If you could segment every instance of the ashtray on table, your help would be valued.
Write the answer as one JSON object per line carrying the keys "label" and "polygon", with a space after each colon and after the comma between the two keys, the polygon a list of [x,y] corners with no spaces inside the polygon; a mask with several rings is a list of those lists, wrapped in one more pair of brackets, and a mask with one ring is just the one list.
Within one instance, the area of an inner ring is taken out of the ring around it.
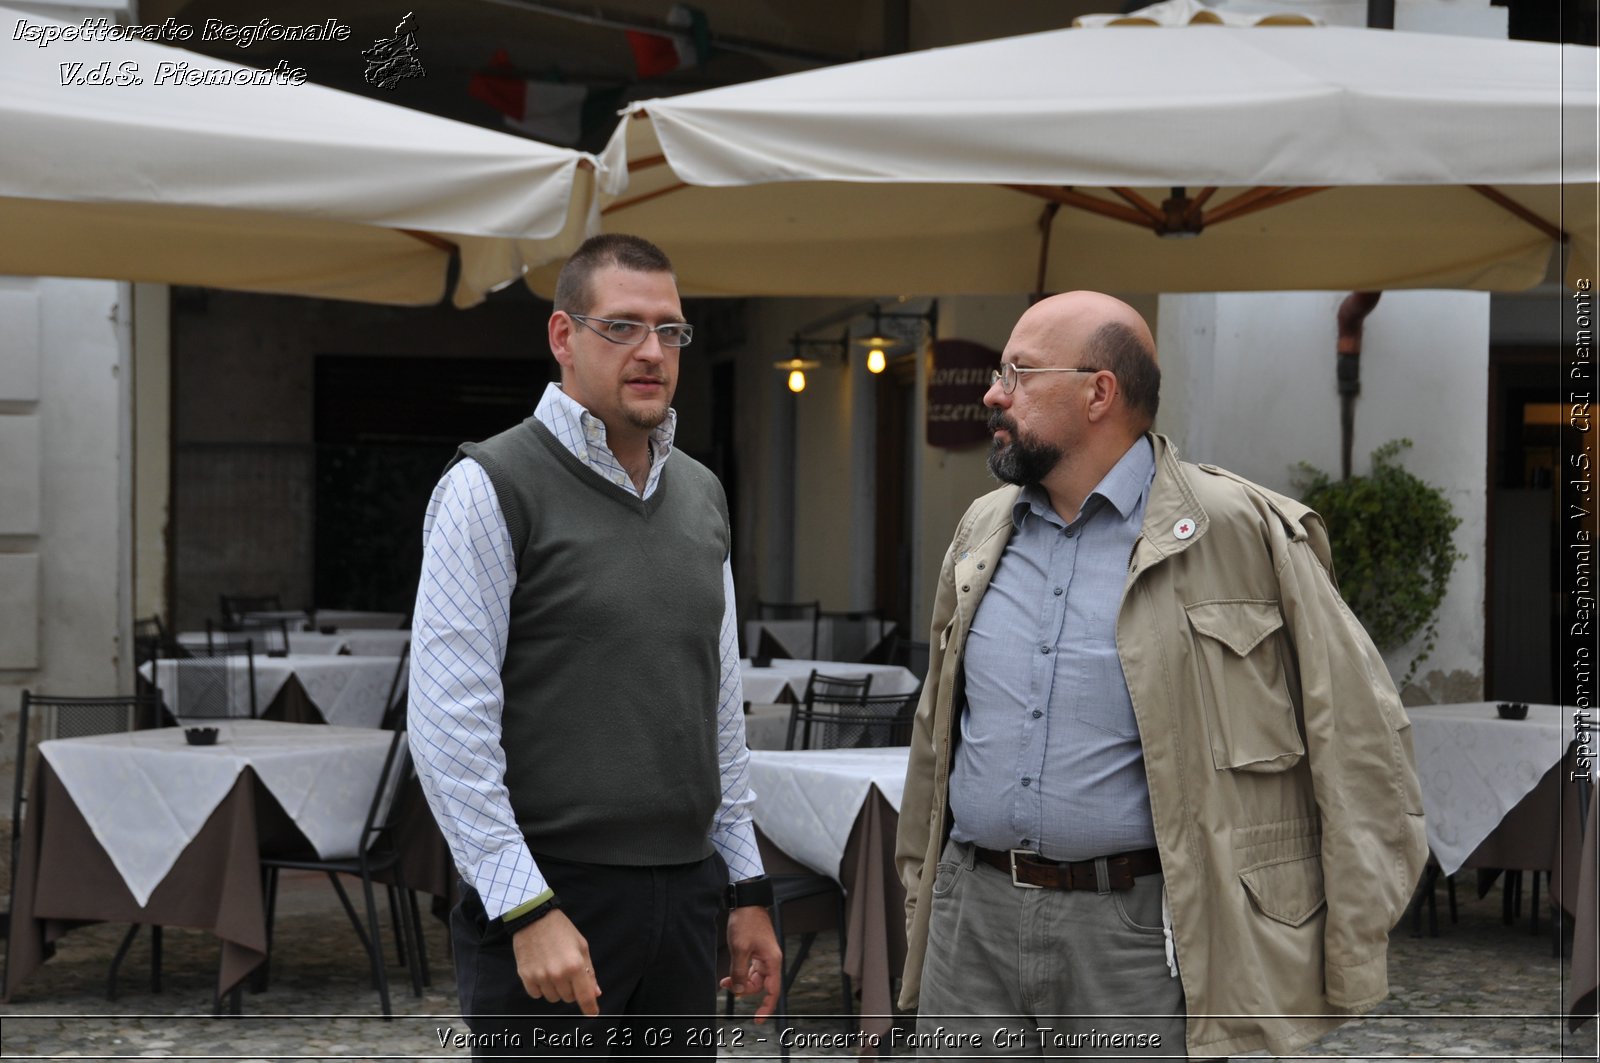
{"label": "ashtray on table", "polygon": [[1529,709],[1528,703],[1512,702],[1502,702],[1497,704],[1497,711],[1500,718],[1510,720],[1523,720],[1527,717]]}
{"label": "ashtray on table", "polygon": [[186,742],[191,745],[202,746],[207,746],[215,744],[220,730],[216,727],[187,727],[184,731]]}

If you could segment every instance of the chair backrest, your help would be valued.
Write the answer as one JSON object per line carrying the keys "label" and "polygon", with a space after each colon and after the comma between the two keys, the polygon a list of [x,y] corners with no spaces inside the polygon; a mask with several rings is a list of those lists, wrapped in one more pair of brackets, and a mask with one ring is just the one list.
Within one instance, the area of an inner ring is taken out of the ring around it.
{"label": "chair backrest", "polygon": [[238,718],[247,714],[235,709],[235,702],[253,719],[259,715],[256,692],[253,639],[215,634],[208,629],[206,653],[182,662],[172,672],[176,688],[171,699],[163,697],[169,711],[179,720],[223,718]]}
{"label": "chair backrest", "polygon": [[276,594],[260,595],[238,595],[220,594],[219,601],[222,623],[225,629],[232,629],[241,622],[244,614],[252,612],[274,612],[283,610],[280,597]]}
{"label": "chair backrest", "polygon": [[406,728],[403,725],[393,730],[391,741],[363,827],[359,852],[359,857],[364,863],[380,845],[391,846],[395,844],[394,833],[401,808],[400,791],[411,776],[412,764]]}
{"label": "chair backrest", "polygon": [[170,638],[159,616],[153,615],[148,617],[135,618],[133,632],[135,663],[136,668],[150,661],[165,657],[175,656],[175,641]]}
{"label": "chair backrest", "polygon": [[809,676],[803,697],[804,702],[809,705],[817,696],[831,698],[865,696],[870,694],[872,678],[870,674],[856,678],[825,675],[814,669]]}
{"label": "chair backrest", "polygon": [[913,720],[920,697],[920,688],[911,694],[838,696],[818,696],[806,703],[792,706],[785,749],[834,749],[869,748],[909,745]]}
{"label": "chair backrest", "polygon": [[408,673],[410,645],[408,641],[402,649],[385,703],[385,709],[380,726],[386,730],[405,730],[409,674]]}
{"label": "chair backrest", "polygon": [[11,812],[11,868],[13,897],[22,837],[21,824],[30,775],[27,771],[30,731],[41,710],[45,710],[49,717],[41,723],[41,738],[68,738],[127,731],[159,723],[160,709],[159,700],[149,695],[121,696],[59,697],[33,694],[25,688],[21,693],[17,724],[17,749],[13,769],[13,796]]}

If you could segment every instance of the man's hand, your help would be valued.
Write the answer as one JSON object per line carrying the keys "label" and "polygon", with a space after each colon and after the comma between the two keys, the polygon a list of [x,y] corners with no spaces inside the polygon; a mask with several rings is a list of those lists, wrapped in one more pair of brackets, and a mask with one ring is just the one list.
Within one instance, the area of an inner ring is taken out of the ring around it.
{"label": "man's hand", "polygon": [[766,995],[755,1015],[755,1022],[762,1023],[777,1007],[783,972],[783,959],[780,945],[776,940],[768,911],[764,907],[752,905],[732,909],[728,919],[728,942],[731,955],[729,976],[721,980],[720,987],[742,997],[754,996],[764,991]]}
{"label": "man's hand", "polygon": [[601,994],[593,970],[586,940],[566,915],[557,909],[517,931],[512,940],[519,976],[530,998],[577,1003],[585,1016],[596,1016],[599,1012],[597,997]]}

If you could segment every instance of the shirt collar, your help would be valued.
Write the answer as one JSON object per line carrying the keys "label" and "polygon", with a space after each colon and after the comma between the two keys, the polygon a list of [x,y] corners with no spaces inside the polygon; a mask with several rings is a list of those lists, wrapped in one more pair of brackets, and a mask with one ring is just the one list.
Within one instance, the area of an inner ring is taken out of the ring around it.
{"label": "shirt collar", "polygon": [[[1147,435],[1141,435],[1107,473],[1086,498],[1077,519],[1081,521],[1098,509],[1101,503],[1111,505],[1125,521],[1138,511],[1156,470],[1153,448]],[[1062,526],[1061,518],[1054,510],[1044,489],[1036,484],[1022,490],[1012,508],[1013,525],[1020,529],[1026,516],[1031,512],[1040,517]]]}
{"label": "shirt collar", "polygon": [[[570,430],[553,432],[581,460],[587,456],[572,444],[587,439],[610,455],[611,451],[607,442],[605,424],[574,399],[567,395],[559,383],[551,382],[547,386],[535,411],[535,416],[554,430],[564,423]],[[649,439],[653,465],[660,465],[672,451],[677,419],[676,409],[669,408],[666,419],[650,433]]]}

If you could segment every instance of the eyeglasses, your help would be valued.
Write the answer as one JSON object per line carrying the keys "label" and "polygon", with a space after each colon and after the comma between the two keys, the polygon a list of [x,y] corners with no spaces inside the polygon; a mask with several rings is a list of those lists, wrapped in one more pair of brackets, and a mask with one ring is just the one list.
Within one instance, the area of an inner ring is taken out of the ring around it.
{"label": "eyeglasses", "polygon": [[1047,367],[1027,368],[1019,367],[1011,363],[1004,363],[999,370],[992,373],[991,386],[997,382],[1001,385],[1003,392],[1009,394],[1014,392],[1018,384],[1021,374],[1048,372],[1095,373],[1103,371],[1097,368],[1085,367]]}
{"label": "eyeglasses", "polygon": [[[677,348],[688,346],[692,339],[693,328],[689,323],[671,322],[652,327],[638,321],[597,317],[568,313],[570,317],[612,343],[631,346],[643,343],[647,335],[654,333],[663,346]],[[590,322],[597,322],[605,327],[598,328]]]}

